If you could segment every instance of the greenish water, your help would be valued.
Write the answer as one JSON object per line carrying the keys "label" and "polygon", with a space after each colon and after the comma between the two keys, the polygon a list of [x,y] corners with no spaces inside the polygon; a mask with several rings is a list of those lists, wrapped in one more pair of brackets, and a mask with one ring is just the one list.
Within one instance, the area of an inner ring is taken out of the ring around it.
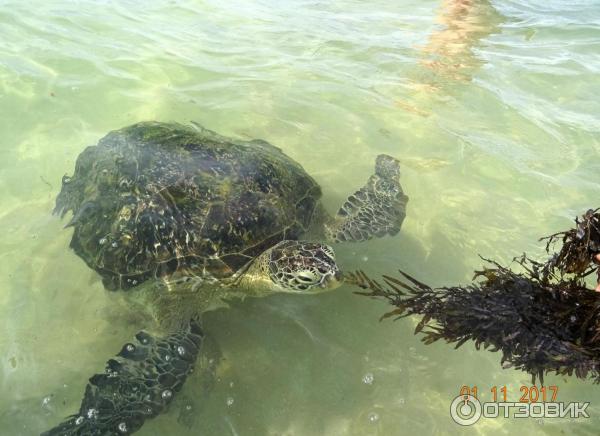
{"label": "greenish water", "polygon": [[[86,380],[140,328],[115,295],[104,291],[98,278],[67,248],[71,233],[51,213],[62,175],[71,173],[78,153],[109,131],[141,120],[196,121],[227,136],[267,139],[299,162],[322,185],[326,207],[334,212],[349,192],[361,186],[371,172],[377,153],[396,155],[403,162],[402,185],[411,199],[401,234],[393,238],[334,248],[345,269],[361,268],[374,275],[402,268],[433,285],[467,282],[481,263],[478,254],[505,262],[524,251],[541,255],[538,237],[568,227],[572,217],[599,205],[600,5],[595,1],[350,1],[231,1],[108,2],[98,1],[0,2],[0,393],[0,435],[34,435],[77,411]],[[525,373],[500,369],[498,354],[475,351],[469,343],[457,352],[441,343],[425,347],[412,333],[414,321],[377,323],[387,305],[356,296],[345,286],[331,293],[305,298],[286,295],[247,301],[205,316],[205,328],[219,345],[224,358],[213,393],[201,395],[201,382],[192,376],[170,413],[146,423],[139,435],[356,435],[445,434],[596,434],[600,421],[600,388],[592,383],[550,376],[545,383],[558,385],[560,401],[592,401],[588,420],[487,419],[469,428],[458,427],[449,417],[449,404],[464,383],[489,394],[491,386],[509,386],[509,399],[518,400],[520,384],[531,384]],[[178,421],[179,413],[193,403],[196,419],[191,428]],[[373,384],[362,382],[366,375],[373,375]]]}

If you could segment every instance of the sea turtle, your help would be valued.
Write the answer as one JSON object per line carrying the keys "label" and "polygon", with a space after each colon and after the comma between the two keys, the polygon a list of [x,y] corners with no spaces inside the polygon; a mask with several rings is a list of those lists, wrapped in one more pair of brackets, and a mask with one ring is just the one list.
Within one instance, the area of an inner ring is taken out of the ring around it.
{"label": "sea turtle", "polygon": [[182,386],[197,359],[203,336],[198,320],[200,314],[232,296],[260,296],[275,292],[310,294],[335,288],[343,280],[332,248],[318,241],[361,241],[398,233],[404,218],[407,201],[399,182],[399,162],[390,156],[378,155],[374,172],[363,187],[349,196],[335,217],[330,217],[319,202],[321,191],[316,181],[280,149],[262,140],[243,141],[224,137],[198,125],[154,122],[142,122],[110,133],[80,154],[72,177],[64,176],[54,212],[63,216],[71,210],[73,215],[67,226],[74,229],[70,245],[76,254],[101,276],[105,289],[126,291],[132,301],[149,310],[156,325],[136,334],[134,342],[125,344],[115,358],[108,361],[105,372],[90,377],[79,412],[44,434],[51,435],[98,435],[129,434],[139,429],[145,420],[162,413]]}

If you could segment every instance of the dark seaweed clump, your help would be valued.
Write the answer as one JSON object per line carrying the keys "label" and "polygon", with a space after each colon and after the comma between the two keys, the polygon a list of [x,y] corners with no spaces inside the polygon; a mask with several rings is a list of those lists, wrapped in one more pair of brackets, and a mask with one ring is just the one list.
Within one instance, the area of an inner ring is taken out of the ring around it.
{"label": "dark seaweed clump", "polygon": [[487,264],[483,270],[475,272],[474,283],[463,286],[432,288],[401,271],[401,279],[383,275],[383,282],[372,280],[362,270],[349,275],[347,279],[367,291],[358,294],[385,299],[396,308],[382,317],[400,318],[415,315],[422,317],[414,332],[423,334],[422,341],[427,345],[439,340],[455,344],[455,349],[472,339],[476,347],[501,352],[503,367],[524,370],[543,383],[544,374],[553,372],[560,375],[574,375],[580,378],[592,377],[596,383],[600,383],[600,294],[587,287],[584,278],[597,267],[592,262],[594,255],[600,251],[600,217],[596,211],[589,211],[576,221],[576,228],[548,237],[547,249],[561,237],[563,242],[560,251],[543,264],[524,256],[514,260],[520,271],[516,272],[493,261],[484,259]]}
{"label": "dark seaweed clump", "polygon": [[560,250],[549,259],[545,266],[546,273],[573,274],[580,277],[586,276],[598,269],[594,264],[594,256],[600,252],[600,216],[599,209],[590,209],[580,217],[575,219],[575,227],[566,231],[556,233],[540,239],[546,241],[546,251],[551,254],[552,248],[558,243],[562,244]]}

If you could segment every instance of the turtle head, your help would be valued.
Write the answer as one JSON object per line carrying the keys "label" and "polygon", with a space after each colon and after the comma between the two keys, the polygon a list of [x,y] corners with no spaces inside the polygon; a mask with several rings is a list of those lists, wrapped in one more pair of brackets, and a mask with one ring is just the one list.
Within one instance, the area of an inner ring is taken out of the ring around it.
{"label": "turtle head", "polygon": [[263,270],[271,282],[274,289],[283,292],[307,294],[317,293],[334,289],[342,283],[342,275],[336,263],[333,249],[326,245],[312,242],[285,240],[273,247],[265,253],[264,265]]}

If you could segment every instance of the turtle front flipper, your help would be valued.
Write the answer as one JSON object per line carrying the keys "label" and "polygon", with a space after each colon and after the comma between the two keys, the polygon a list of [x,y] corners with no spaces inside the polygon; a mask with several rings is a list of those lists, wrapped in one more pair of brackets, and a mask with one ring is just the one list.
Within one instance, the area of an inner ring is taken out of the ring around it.
{"label": "turtle front flipper", "polygon": [[348,197],[333,220],[325,225],[326,236],[334,242],[355,241],[363,241],[387,235],[394,235],[399,232],[406,213],[406,205],[409,199],[404,193],[399,181],[400,169],[398,160],[390,156],[381,154],[376,158],[375,172],[363,187]]}
{"label": "turtle front flipper", "polygon": [[203,338],[203,334],[197,322],[192,320],[186,329],[162,338],[156,338],[143,331],[137,333],[135,343],[126,343],[115,358],[109,360],[104,373],[95,375],[90,378],[80,408],[79,413],[70,417],[56,427],[42,434],[44,436],[124,435],[133,433],[140,429],[146,419],[153,418],[166,410],[175,395],[182,387],[188,375],[192,372]]}

